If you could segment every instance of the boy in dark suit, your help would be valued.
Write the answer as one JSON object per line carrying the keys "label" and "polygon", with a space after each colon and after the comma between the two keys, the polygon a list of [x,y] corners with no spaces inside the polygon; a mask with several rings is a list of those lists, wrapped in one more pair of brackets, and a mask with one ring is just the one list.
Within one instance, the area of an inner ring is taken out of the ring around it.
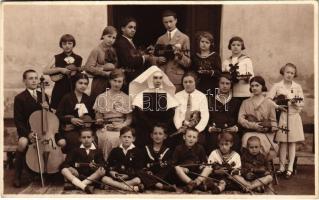
{"label": "boy in dark suit", "polygon": [[120,129],[120,140],[121,144],[117,147],[112,150],[108,158],[108,162],[110,170],[109,169],[108,175],[102,178],[102,182],[113,187],[128,191],[143,192],[144,187],[141,183],[141,179],[137,177],[137,172],[143,168],[143,161],[140,150],[136,148],[133,143],[135,139],[135,130],[130,127],[126,126]]}
{"label": "boy in dark suit", "polygon": [[194,128],[188,128],[183,136],[185,143],[178,146],[175,149],[172,160],[175,165],[175,170],[178,177],[182,183],[187,184],[183,188],[186,192],[191,193],[194,189],[199,187],[205,179],[203,176],[198,176],[198,174],[202,174],[203,170],[200,164],[203,164],[207,162],[206,154],[203,146],[197,143],[199,131]]}
{"label": "boy in dark suit", "polygon": [[156,61],[157,65],[167,74],[169,78],[176,87],[176,92],[183,90],[182,83],[182,78],[186,69],[190,67],[191,60],[190,59],[190,41],[188,36],[177,29],[176,25],[177,23],[177,16],[175,12],[169,10],[165,10],[162,15],[162,20],[164,25],[167,32],[158,38],[157,43],[156,41],[156,46],[160,46],[164,47],[170,45],[173,51],[173,56],[166,57],[162,55],[154,55],[158,57],[151,59]]}
{"label": "boy in dark suit", "polygon": [[[150,55],[142,55],[135,45],[133,41],[134,35],[135,37],[137,23],[136,19],[132,18],[133,17],[129,17],[124,19],[121,23],[121,28],[122,34],[118,36],[114,44],[118,58],[118,65],[125,70],[126,82],[129,83],[133,80],[145,70],[145,63],[150,60]],[[123,88],[124,92],[128,93],[128,83]]]}
{"label": "boy in dark suit", "polygon": [[97,180],[104,176],[105,172],[104,165],[105,167],[105,162],[103,158],[103,154],[101,150],[97,149],[93,142],[94,138],[92,129],[88,128],[84,128],[80,130],[80,136],[81,146],[72,150],[67,156],[65,161],[60,168],[62,168],[61,173],[64,177],[74,185],[89,194],[92,194],[94,188],[89,186],[92,182]]}
{"label": "boy in dark suit", "polygon": [[29,122],[29,117],[34,111],[41,110],[43,107],[48,109],[49,107],[47,101],[49,100],[46,96],[46,102],[41,102],[41,92],[36,90],[39,82],[38,75],[35,70],[30,69],[23,72],[23,81],[26,87],[24,91],[15,96],[14,101],[14,120],[17,130],[19,138],[18,142],[18,146],[15,155],[15,177],[13,185],[16,187],[21,187],[21,177],[25,162],[25,152],[27,147],[30,142],[34,142],[35,138],[35,133],[31,131],[31,128]]}
{"label": "boy in dark suit", "polygon": [[163,190],[172,191],[176,191],[175,185],[168,184],[167,180],[172,172],[173,172],[174,168],[172,168],[170,162],[171,162],[172,150],[165,146],[164,142],[167,137],[166,129],[164,124],[159,123],[154,125],[153,130],[151,133],[152,144],[146,145],[143,150],[143,156],[145,163],[145,168],[139,174],[139,176],[146,189],[154,189],[154,188]]}

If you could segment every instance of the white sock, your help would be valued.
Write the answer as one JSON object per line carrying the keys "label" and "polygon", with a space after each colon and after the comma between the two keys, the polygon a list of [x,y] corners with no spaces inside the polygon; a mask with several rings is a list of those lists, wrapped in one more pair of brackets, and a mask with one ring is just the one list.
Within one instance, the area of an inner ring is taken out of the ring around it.
{"label": "white sock", "polygon": [[278,170],[283,171],[285,170],[285,166],[287,153],[287,144],[286,142],[282,142],[281,144],[280,142],[280,153],[279,157],[280,165],[280,169]]}
{"label": "white sock", "polygon": [[72,184],[73,184],[83,190],[84,190],[84,189],[86,186],[84,183],[77,178],[75,178],[72,180]]}
{"label": "white sock", "polygon": [[296,143],[292,142],[294,143],[289,143],[289,160],[288,169],[289,171],[293,171],[293,167],[295,158],[296,150]]}

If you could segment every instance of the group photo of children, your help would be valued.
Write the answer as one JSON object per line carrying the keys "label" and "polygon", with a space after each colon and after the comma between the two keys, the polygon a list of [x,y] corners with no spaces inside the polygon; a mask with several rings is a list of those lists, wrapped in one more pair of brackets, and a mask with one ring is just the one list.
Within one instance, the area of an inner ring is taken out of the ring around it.
{"label": "group photo of children", "polygon": [[[227,22],[244,20],[227,17],[237,6],[218,5],[214,14],[220,26],[215,28],[199,21],[210,29],[202,27],[190,30],[187,21],[190,15],[183,15],[178,5],[158,7],[156,18],[149,14],[147,19],[133,12],[135,7],[107,6],[86,7],[107,14],[97,17],[88,15],[65,29],[56,34],[42,36],[51,40],[39,42],[36,34],[32,35],[35,42],[24,45],[19,38],[14,39],[21,45],[32,49],[41,44],[37,52],[24,52],[26,60],[35,64],[10,67],[6,63],[15,62],[20,58],[5,56],[4,69],[4,88],[7,83],[19,82],[23,84],[12,97],[12,127],[16,129],[17,138],[12,155],[13,167],[11,180],[5,182],[6,187],[13,187],[17,194],[25,190],[33,191],[31,184],[40,189],[57,184],[60,189],[59,194],[157,194],[234,194],[252,195],[269,194],[282,194],[280,184],[293,184],[303,172],[314,178],[316,170],[299,170],[298,152],[305,148],[312,148],[313,152],[317,141],[309,142],[308,124],[314,124],[314,60],[307,67],[299,58],[306,54],[312,58],[311,52],[302,52],[302,45],[315,44],[307,41],[298,41],[292,33],[285,33],[281,37],[289,39],[279,44],[275,34],[255,43],[250,41],[263,37],[257,33],[250,38],[240,29],[249,29],[249,25],[227,26]],[[55,29],[69,20],[55,13],[56,19],[42,18],[47,21],[58,21],[50,27],[49,23],[38,30]],[[150,21],[163,32],[154,33],[153,41],[142,35],[148,32],[137,33],[141,30],[152,31],[145,21]],[[94,44],[84,49],[84,33],[75,31],[82,28],[96,34],[97,38],[85,38]],[[195,14],[210,9],[195,6],[187,6],[187,12]],[[46,65],[28,56],[32,54],[40,55],[45,51]],[[34,18],[42,16],[36,7],[24,10],[21,15],[34,12]],[[306,31],[313,34],[314,30],[306,26],[295,34],[304,37]],[[275,64],[271,60],[280,52],[286,50],[292,57],[279,56]],[[47,7],[43,11],[60,13],[63,9]],[[295,42],[296,49],[284,49],[291,39]],[[7,14],[23,7],[6,7]],[[36,21],[30,21],[30,28],[39,27]],[[10,82],[10,70],[18,77]],[[4,42],[5,51],[11,51],[9,43]],[[313,9],[314,4],[306,5],[304,11]],[[85,23],[96,19],[107,23]],[[299,18],[303,17],[303,7],[299,7]],[[270,43],[275,47],[273,52],[268,45],[262,43]],[[271,22],[259,26],[271,28]],[[290,4],[282,9],[290,12]],[[261,60],[255,52],[263,52]],[[11,37],[5,31],[4,40]],[[250,19],[253,27],[256,19]],[[157,5],[148,8],[148,13]],[[196,27],[195,16],[192,27]],[[70,17],[70,23],[75,17]]]}

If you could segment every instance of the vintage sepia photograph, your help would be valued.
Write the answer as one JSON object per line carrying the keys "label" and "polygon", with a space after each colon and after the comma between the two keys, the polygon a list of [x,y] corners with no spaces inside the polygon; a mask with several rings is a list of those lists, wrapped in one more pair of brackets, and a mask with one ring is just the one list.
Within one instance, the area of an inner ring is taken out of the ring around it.
{"label": "vintage sepia photograph", "polygon": [[0,66],[1,82],[1,126],[0,146],[3,163],[0,167],[1,197],[23,197],[31,195],[35,197],[99,197],[108,198],[116,194],[118,198],[136,197],[175,198],[283,198],[318,198],[318,1],[312,1],[203,1],[199,2],[185,1],[106,1],[102,2],[1,2],[1,62]]}

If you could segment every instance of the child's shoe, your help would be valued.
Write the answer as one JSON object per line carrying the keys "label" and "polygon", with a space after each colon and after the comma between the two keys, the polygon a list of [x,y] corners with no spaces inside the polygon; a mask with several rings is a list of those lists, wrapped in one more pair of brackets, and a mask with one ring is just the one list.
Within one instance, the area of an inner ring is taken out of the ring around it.
{"label": "child's shoe", "polygon": [[176,185],[163,185],[163,190],[171,192],[176,192],[177,190],[177,189]]}
{"label": "child's shoe", "polygon": [[183,189],[185,192],[190,193],[194,190],[197,186],[196,182],[192,181],[190,181]]}
{"label": "child's shoe", "polygon": [[91,186],[87,185],[84,189],[84,191],[88,194],[93,194],[94,192],[94,186]]}
{"label": "child's shoe", "polygon": [[69,182],[65,182],[64,185],[64,190],[75,190],[76,188],[76,186]]}

